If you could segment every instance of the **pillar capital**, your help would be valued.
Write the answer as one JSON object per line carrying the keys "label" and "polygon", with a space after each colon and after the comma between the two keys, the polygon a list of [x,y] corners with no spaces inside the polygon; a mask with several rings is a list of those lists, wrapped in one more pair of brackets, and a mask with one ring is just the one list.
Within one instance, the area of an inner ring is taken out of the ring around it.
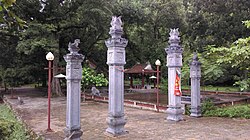
{"label": "pillar capital", "polygon": [[200,63],[197,55],[197,53],[194,53],[192,60],[189,64],[190,68],[190,78],[200,78],[201,76],[201,61]]}
{"label": "pillar capital", "polygon": [[170,35],[168,43],[169,43],[169,47],[167,48],[165,48],[165,50],[167,54],[178,53],[182,54],[183,52],[183,48],[179,45],[180,41],[179,33],[179,29],[178,28],[176,29],[169,29],[171,30],[169,34]]}
{"label": "pillar capital", "polygon": [[69,42],[68,46],[68,50],[71,52],[67,54],[64,56],[65,61],[68,62],[81,62],[83,61],[85,56],[82,56],[84,55],[78,53],[78,52],[80,49],[78,46],[80,42],[80,39],[76,39],[74,42],[74,43]]}
{"label": "pillar capital", "polygon": [[179,33],[178,29],[171,29],[170,34],[168,35],[170,35],[169,39],[168,43],[169,41],[169,47],[167,48],[165,48],[165,50],[167,54],[167,66],[170,67],[181,67],[182,65],[182,57],[183,49],[179,44],[180,40]]}
{"label": "pillar capital", "polygon": [[201,62],[199,62],[199,59],[197,53],[194,53],[192,60],[189,64],[190,66],[194,66],[198,67],[201,66]]}
{"label": "pillar capital", "polygon": [[110,24],[111,24],[110,30],[109,33],[111,35],[111,39],[110,37],[109,39],[105,41],[105,43],[108,48],[113,47],[125,48],[127,45],[128,41],[124,38],[120,37],[123,35],[123,30],[121,16],[117,17],[116,16],[112,16],[112,20]]}
{"label": "pillar capital", "polygon": [[107,64],[110,65],[122,66],[126,64],[125,59],[125,48],[127,45],[128,41],[124,38],[121,37],[123,33],[122,23],[120,15],[119,17],[113,16],[112,18],[110,31],[109,33],[111,36],[112,37],[105,41],[106,46],[108,47],[107,58]]}

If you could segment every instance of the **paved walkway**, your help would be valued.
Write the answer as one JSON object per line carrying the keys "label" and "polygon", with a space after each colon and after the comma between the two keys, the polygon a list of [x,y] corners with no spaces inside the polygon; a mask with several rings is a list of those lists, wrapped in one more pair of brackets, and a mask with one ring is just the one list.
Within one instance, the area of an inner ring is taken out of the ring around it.
{"label": "paved walkway", "polygon": [[[165,120],[166,114],[164,113],[157,113],[152,111],[148,111],[125,107],[125,112],[127,123],[124,127],[130,132],[123,136],[116,138],[110,137],[104,134],[105,130],[107,127],[106,121],[108,109],[108,104],[89,101],[81,103],[81,124],[83,132],[82,139],[87,140],[153,140],[223,140],[250,140],[250,119],[235,119],[211,117],[193,118],[185,116],[185,121],[177,122],[169,122]],[[51,133],[46,133],[45,131],[47,127],[47,97],[31,96],[20,95],[24,102],[24,105],[18,105],[18,99],[10,99],[10,96],[7,96],[7,101],[12,105],[13,109],[17,111],[20,116],[31,129],[48,140],[64,140],[64,135],[63,130],[65,126],[66,98],[62,97],[52,98],[52,105],[51,128],[55,131]]]}

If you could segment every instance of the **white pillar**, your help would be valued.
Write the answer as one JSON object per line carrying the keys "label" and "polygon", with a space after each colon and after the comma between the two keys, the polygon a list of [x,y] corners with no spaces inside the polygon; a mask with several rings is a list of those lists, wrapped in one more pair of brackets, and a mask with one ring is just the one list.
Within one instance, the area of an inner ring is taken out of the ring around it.
{"label": "white pillar", "polygon": [[[180,39],[178,29],[171,29],[169,40],[169,47],[165,49],[167,54],[167,58],[168,76],[168,103],[167,116],[167,120],[172,121],[179,121],[183,120],[183,119],[182,115],[184,111],[185,110],[181,109],[181,96],[179,95],[175,95],[175,91],[176,77],[177,71],[179,71],[179,76],[180,78],[180,74],[182,65],[182,56],[183,48],[179,45]],[[179,89],[180,91],[182,90],[180,89]]]}
{"label": "white pillar", "polygon": [[124,74],[123,69],[124,71],[124,65],[126,64],[125,59],[125,48],[127,44],[127,40],[121,37],[123,33],[121,17],[117,17],[113,16],[112,18],[110,32],[111,38],[106,41],[105,43],[108,48],[107,55],[107,63],[109,66],[109,108],[107,121],[108,125],[106,132],[114,136],[118,136],[127,133],[124,128],[126,121],[124,117]]}
{"label": "white pillar", "polygon": [[69,43],[69,48],[67,49],[71,52],[63,57],[67,63],[66,68],[67,92],[67,99],[66,120],[66,126],[65,130],[66,138],[70,140],[80,140],[80,138],[82,134],[80,123],[80,105],[81,97],[80,99],[81,89],[82,69],[81,61],[82,62],[84,58],[84,56],[83,55],[78,53],[79,50],[78,45],[80,42],[79,38],[78,40],[77,38],[74,43]]}
{"label": "white pillar", "polygon": [[198,60],[198,57],[196,53],[195,53],[193,57],[193,59],[191,63],[190,64],[190,70],[191,86],[191,107],[190,112],[191,112],[190,116],[195,117],[201,117],[201,109],[200,92],[200,86],[201,70],[201,64]]}

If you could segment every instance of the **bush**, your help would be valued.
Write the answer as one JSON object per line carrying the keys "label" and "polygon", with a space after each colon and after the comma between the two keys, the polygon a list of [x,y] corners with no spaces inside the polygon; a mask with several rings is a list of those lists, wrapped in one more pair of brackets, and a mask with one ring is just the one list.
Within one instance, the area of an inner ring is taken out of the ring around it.
{"label": "bush", "polygon": [[27,140],[29,139],[29,135],[28,135],[27,131],[20,121],[18,121],[15,117],[14,113],[12,112],[10,108],[5,105],[0,105],[0,140]]}
{"label": "bush", "polygon": [[186,105],[185,108],[185,115],[188,115],[188,117],[191,113],[190,108],[191,110],[191,106],[190,105]]}
{"label": "bush", "polygon": [[0,136],[1,140],[4,139],[2,140],[7,139],[9,138],[12,131],[12,126],[13,128],[14,123],[6,120],[0,119]]}
{"label": "bush", "polygon": [[207,99],[203,102],[202,107],[202,112],[203,116],[212,117],[222,117],[239,118],[243,118],[250,119],[250,105],[248,104],[243,105],[229,106],[221,108],[219,107],[214,106],[214,105],[211,100],[212,99]]}
{"label": "bush", "polygon": [[235,82],[234,86],[238,86],[240,91],[242,92],[243,91],[249,91],[250,83],[250,79],[244,79],[246,80],[241,80],[240,82],[240,80],[236,82]]}
{"label": "bush", "polygon": [[202,114],[206,114],[208,112],[212,110],[215,110],[216,108],[212,102],[212,100],[210,99],[205,99],[202,104],[201,107],[201,112]]}
{"label": "bush", "polygon": [[238,105],[234,106],[231,106],[223,108],[218,108],[211,110],[207,111],[204,115],[205,116],[209,116],[222,117],[239,118],[243,118],[250,119],[250,105]]}
{"label": "bush", "polygon": [[84,67],[82,71],[82,78],[81,85],[83,89],[84,90],[88,88],[92,88],[90,87],[94,86],[98,87],[103,86],[107,86],[108,82],[109,81],[105,78],[104,74],[100,73],[102,74],[96,74],[96,72],[92,69],[88,67]]}

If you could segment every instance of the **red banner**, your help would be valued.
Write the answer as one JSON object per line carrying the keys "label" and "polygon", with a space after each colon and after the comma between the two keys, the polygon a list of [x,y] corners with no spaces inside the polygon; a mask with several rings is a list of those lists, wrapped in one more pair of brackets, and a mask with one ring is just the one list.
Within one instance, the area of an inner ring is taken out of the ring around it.
{"label": "red banner", "polygon": [[175,96],[181,96],[182,94],[180,84],[180,73],[177,69],[176,71],[176,76],[175,80],[174,93]]}

